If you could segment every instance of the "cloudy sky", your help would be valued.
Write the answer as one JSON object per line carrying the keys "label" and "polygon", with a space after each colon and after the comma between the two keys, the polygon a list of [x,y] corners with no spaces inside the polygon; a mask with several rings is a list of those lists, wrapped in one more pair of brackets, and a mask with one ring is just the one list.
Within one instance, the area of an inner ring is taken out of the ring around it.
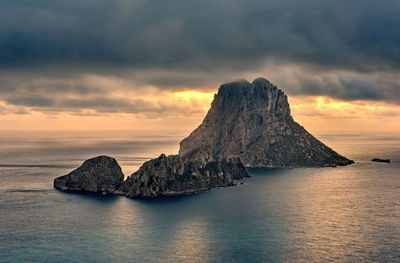
{"label": "cloudy sky", "polygon": [[288,93],[295,119],[311,130],[373,130],[400,131],[400,0],[339,0],[335,1],[315,0],[164,0],[0,0],[0,130],[39,129],[192,129],[200,122],[208,108],[213,96],[221,83],[241,79],[266,78]]}

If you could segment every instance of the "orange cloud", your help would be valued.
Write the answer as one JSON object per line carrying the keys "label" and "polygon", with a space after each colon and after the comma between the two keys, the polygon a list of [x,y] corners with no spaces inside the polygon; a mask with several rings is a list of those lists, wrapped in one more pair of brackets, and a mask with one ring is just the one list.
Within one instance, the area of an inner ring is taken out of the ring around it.
{"label": "orange cloud", "polygon": [[293,113],[298,116],[318,116],[326,118],[343,118],[358,119],[367,117],[370,118],[380,118],[383,116],[392,117],[400,116],[400,106],[389,104],[383,102],[369,101],[354,101],[350,102],[342,101],[324,96],[311,96],[309,97],[293,97],[291,107]]}

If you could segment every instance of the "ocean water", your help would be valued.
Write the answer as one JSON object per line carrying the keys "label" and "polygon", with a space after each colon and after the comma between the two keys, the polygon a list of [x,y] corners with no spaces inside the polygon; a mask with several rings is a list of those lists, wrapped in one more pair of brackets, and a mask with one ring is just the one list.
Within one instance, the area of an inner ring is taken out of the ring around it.
{"label": "ocean water", "polygon": [[[61,193],[52,188],[53,178],[67,173],[81,164],[87,158],[103,154],[117,158],[126,176],[134,171],[147,159],[158,156],[162,152],[169,154],[177,152],[179,142],[186,134],[178,131],[146,132],[0,132],[0,262],[215,262],[400,262],[400,134],[319,134],[318,138],[344,155],[355,160],[356,164],[346,167],[328,168],[278,169],[254,169],[250,171],[252,177],[235,187],[221,188],[197,194],[157,200],[133,200],[118,196],[101,196]],[[368,161],[374,157],[389,158],[393,163],[375,163]]]}

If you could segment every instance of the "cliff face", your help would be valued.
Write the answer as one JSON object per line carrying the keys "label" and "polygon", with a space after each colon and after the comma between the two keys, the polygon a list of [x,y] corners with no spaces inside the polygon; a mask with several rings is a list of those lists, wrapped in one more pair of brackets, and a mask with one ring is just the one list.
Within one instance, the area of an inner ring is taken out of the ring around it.
{"label": "cliff face", "polygon": [[103,194],[112,194],[117,192],[120,190],[124,177],[120,167],[115,159],[107,156],[100,156],[87,160],[78,168],[66,175],[59,177],[54,180],[54,187],[59,190],[77,192],[89,192]]}
{"label": "cliff face", "polygon": [[287,97],[282,91],[265,79],[258,78],[251,83],[244,81],[239,81],[222,85],[215,96],[210,109],[201,125],[180,143],[179,155],[185,155],[201,147],[209,146],[211,150],[212,158],[216,160],[227,158],[240,158],[245,167],[320,167],[346,165],[354,162],[340,155],[315,138],[300,125],[294,121],[290,113],[290,109]]}
{"label": "cliff face", "polygon": [[240,179],[248,176],[246,169],[239,160],[232,159],[216,161],[198,158],[186,158],[179,155],[175,155],[167,156],[163,154],[157,158],[144,163],[140,169],[127,178],[122,187],[124,194],[128,197],[137,197],[141,198],[174,195],[197,192],[201,191],[208,190],[214,187],[222,187],[234,185],[234,179]]}

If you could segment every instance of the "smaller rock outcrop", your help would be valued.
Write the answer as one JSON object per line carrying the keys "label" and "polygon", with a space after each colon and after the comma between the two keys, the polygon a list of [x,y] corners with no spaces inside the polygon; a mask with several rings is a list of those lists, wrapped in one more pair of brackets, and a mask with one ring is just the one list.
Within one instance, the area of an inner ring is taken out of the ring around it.
{"label": "smaller rock outcrop", "polygon": [[115,159],[107,156],[99,156],[94,158],[86,160],[81,166],[70,173],[66,175],[59,177],[54,180],[54,187],[59,190],[77,192],[89,192],[103,194],[103,195],[108,194],[121,193],[121,186],[124,179],[124,176],[120,167]]}
{"label": "smaller rock outcrop", "polygon": [[389,159],[385,159],[375,158],[370,161],[375,162],[391,163],[390,162],[390,160]]}
{"label": "smaller rock outcrop", "polygon": [[187,156],[173,155],[167,156],[164,154],[143,164],[141,168],[130,176],[123,184],[122,190],[125,196],[132,198],[144,198],[162,196],[167,196],[198,192],[208,190],[214,187],[222,187],[234,185],[234,179],[240,179],[244,177],[249,177],[245,167],[238,159],[227,159],[219,161],[208,160],[208,157],[198,152],[189,157]]}

